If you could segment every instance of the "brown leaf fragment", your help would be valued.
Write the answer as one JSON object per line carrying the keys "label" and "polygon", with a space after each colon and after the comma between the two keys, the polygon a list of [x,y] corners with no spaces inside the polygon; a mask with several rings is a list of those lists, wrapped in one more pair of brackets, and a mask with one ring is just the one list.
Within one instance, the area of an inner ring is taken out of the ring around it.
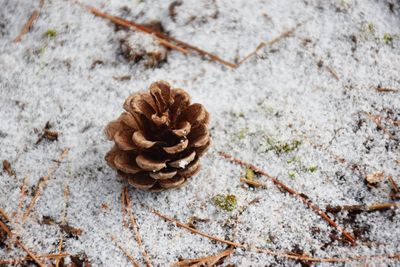
{"label": "brown leaf fragment", "polygon": [[70,267],[91,267],[91,264],[89,259],[85,252],[80,254],[76,255],[70,257],[72,262],[71,263],[69,266]]}
{"label": "brown leaf fragment", "polygon": [[10,176],[14,176],[16,175],[14,170],[13,170],[9,161],[7,160],[3,160],[3,170]]}
{"label": "brown leaf fragment", "polygon": [[82,234],[82,230],[79,228],[73,227],[67,224],[61,224],[59,225],[62,230],[68,234],[73,235],[71,236],[77,237],[81,235]]}
{"label": "brown leaf fragment", "polygon": [[45,129],[43,135],[43,137],[49,140],[53,141],[58,140],[58,136],[59,136],[58,132],[47,130],[49,129]]}
{"label": "brown leaf fragment", "polygon": [[130,75],[124,75],[122,76],[113,76],[112,78],[115,80],[120,81],[124,81],[131,80],[132,76]]}
{"label": "brown leaf fragment", "polygon": [[365,179],[368,184],[368,185],[375,186],[380,182],[382,181],[384,177],[384,173],[379,171],[372,173],[367,175]]}

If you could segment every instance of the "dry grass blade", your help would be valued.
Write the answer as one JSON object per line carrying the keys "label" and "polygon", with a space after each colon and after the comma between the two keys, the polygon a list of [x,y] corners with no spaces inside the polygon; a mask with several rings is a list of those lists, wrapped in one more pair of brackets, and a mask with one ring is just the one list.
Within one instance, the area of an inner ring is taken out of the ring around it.
{"label": "dry grass blade", "polygon": [[189,53],[189,51],[181,47],[175,45],[162,39],[158,39],[159,44],[171,49],[173,49],[179,51],[184,54],[188,55]]}
{"label": "dry grass blade", "polygon": [[379,130],[380,128],[389,138],[393,140],[397,140],[396,136],[395,136],[386,128],[382,125],[381,121],[381,117],[378,115],[372,115],[371,113],[367,112],[361,112],[364,114],[371,120],[375,123]]}
{"label": "dry grass blade", "polygon": [[[67,184],[65,184],[64,187],[63,191],[64,197],[64,206],[62,214],[61,223],[61,225],[66,225],[66,221],[67,205],[68,200],[69,196],[69,188]],[[61,231],[59,243],[58,250],[60,254],[62,253],[63,241],[64,233]],[[56,262],[56,267],[59,267],[60,261],[60,259],[57,259]]]}
{"label": "dry grass blade", "polygon": [[183,267],[207,266],[215,266],[219,261],[225,257],[226,257],[233,253],[234,249],[233,248],[229,248],[217,254],[209,256],[193,259],[188,259],[176,262],[177,263],[172,264],[172,266]]}
{"label": "dry grass blade", "polygon": [[7,213],[5,213],[0,207],[0,214],[3,218],[4,216],[4,220],[5,219],[8,221],[10,221],[10,218]]}
{"label": "dry grass blade", "polygon": [[360,211],[364,211],[369,212],[383,210],[387,210],[396,207],[400,207],[400,202],[389,202],[385,203],[377,203],[369,205],[352,205],[332,206],[327,206],[326,209],[329,212],[336,213],[342,211],[353,211],[351,212]]}
{"label": "dry grass blade", "polygon": [[90,12],[97,16],[105,18],[118,25],[131,29],[144,32],[153,35],[157,40],[160,44],[168,48],[176,50],[184,54],[189,54],[189,49],[209,59],[220,63],[231,68],[236,68],[238,67],[247,60],[254,55],[261,49],[265,47],[273,44],[279,41],[284,38],[289,36],[299,27],[304,23],[300,23],[293,28],[283,33],[267,42],[263,42],[258,45],[256,49],[241,60],[236,64],[225,60],[216,55],[197,47],[182,41],[158,31],[143,25],[114,16],[101,11],[91,6],[85,5],[77,1],[76,2]]}
{"label": "dry grass blade", "polygon": [[[15,243],[30,256],[40,267],[44,267],[45,265],[39,260],[37,256],[33,253],[22,243],[18,237],[17,236]],[[15,236],[14,234],[7,225],[5,225],[0,219],[0,228],[2,228],[7,234],[10,238]],[[9,216],[1,209],[0,208],[0,212],[5,218],[9,218]]]}
{"label": "dry grass blade", "polygon": [[266,42],[262,42],[257,46],[255,50],[250,53],[237,63],[236,67],[240,66],[242,64],[250,58],[254,56],[258,51],[268,46],[270,46],[276,43],[282,39],[288,37],[295,32],[298,28],[304,24],[305,23],[298,23],[296,26],[289,30],[284,32],[277,36]]}
{"label": "dry grass blade", "polygon": [[[4,260],[0,260],[0,265],[13,265],[22,264],[23,262],[32,260],[33,259],[29,256],[27,256],[25,257],[17,258]],[[70,256],[70,254],[49,254],[47,255],[37,255],[36,257],[40,259],[59,259]]]}
{"label": "dry grass blade", "polygon": [[[367,256],[357,256],[345,258],[331,257],[323,258],[319,258],[299,255],[295,255],[288,253],[278,252],[262,248],[256,247],[255,246],[254,251],[261,253],[265,253],[273,256],[290,259],[303,261],[310,262],[347,262],[365,260],[375,259],[379,258],[400,259],[400,253],[396,253],[391,255],[387,254]],[[193,233],[207,238],[218,242],[230,245],[234,247],[238,247],[246,249],[252,247],[247,244],[242,244],[226,240],[204,233],[192,228],[185,224],[172,218],[162,214],[155,210],[149,207],[146,207],[148,210],[157,216],[170,222],[177,226],[188,230]]]}
{"label": "dry grass blade", "polygon": [[31,28],[38,17],[40,13],[40,11],[44,4],[44,0],[40,0],[39,3],[39,8],[38,10],[34,10],[33,12],[26,23],[20,32],[14,40],[15,44],[16,43],[20,42],[22,38]]}
{"label": "dry grass blade", "polygon": [[114,235],[113,236],[112,234],[111,239],[118,248],[127,256],[129,260],[132,264],[133,267],[137,267],[141,266],[139,264],[131,254],[119,243]]}
{"label": "dry grass blade", "polygon": [[22,184],[20,188],[20,196],[17,211],[16,222],[20,218],[22,210],[23,202],[24,204],[24,198],[25,200],[27,190],[28,178],[29,177],[25,176]]}
{"label": "dry grass blade", "polygon": [[59,167],[62,161],[67,155],[69,151],[69,148],[65,148],[67,149],[64,149],[57,161],[55,161],[51,168],[48,170],[48,174],[40,180],[37,186],[34,196],[31,201],[23,217],[23,222],[25,222],[38,199],[43,191],[45,186],[47,183],[49,179],[56,171]]}
{"label": "dry grass blade", "polygon": [[224,152],[219,152],[220,155],[226,159],[232,162],[251,169],[255,172],[260,174],[270,179],[275,185],[289,193],[297,197],[317,214],[330,224],[333,227],[340,231],[347,239],[349,241],[353,244],[355,244],[355,239],[345,230],[341,227],[334,221],[324,212],[315,204],[305,197],[305,195],[298,192],[286,185],[264,171],[253,165],[245,162],[239,159],[237,159],[230,155]]}
{"label": "dry grass blade", "polygon": [[123,19],[122,18],[105,13],[91,6],[85,5],[79,2],[76,2],[92,13],[97,16],[105,18],[118,25],[131,29],[144,32],[152,35],[156,37],[160,44],[183,53],[186,54],[188,49],[192,50],[202,55],[207,57],[212,60],[232,68],[236,68],[237,66],[236,64],[226,61],[215,55],[211,53],[189,44],[169,36],[165,34],[145,26],[140,24]]}
{"label": "dry grass blade", "polygon": [[399,91],[399,90],[391,88],[387,88],[378,86],[378,87],[375,88],[376,91],[382,93],[396,92]]}
{"label": "dry grass blade", "polygon": [[340,80],[340,78],[336,71],[330,66],[329,65],[325,66],[325,67],[330,74],[338,81]]}
{"label": "dry grass blade", "polygon": [[162,214],[155,210],[149,207],[147,207],[151,212],[159,217],[164,219],[175,224],[180,227],[184,228],[190,231],[191,232],[210,239],[236,247],[246,248],[245,247],[245,246],[241,244],[226,240],[204,233],[192,228],[188,225],[173,219],[167,216]]}
{"label": "dry grass blade", "polygon": [[122,221],[123,227],[128,228],[128,225],[126,221],[127,206],[126,201],[126,191],[124,188],[121,193],[121,201],[122,217]]}
{"label": "dry grass blade", "polygon": [[400,190],[398,186],[394,180],[392,176],[388,176],[388,179],[393,189],[397,194],[398,192],[399,194]]}
{"label": "dry grass blade", "polygon": [[142,239],[139,230],[135,215],[134,215],[130,198],[129,199],[128,187],[126,187],[122,190],[126,191],[124,193],[126,209],[130,218],[131,223],[134,231],[135,233],[135,237],[139,247],[141,248],[142,254],[145,260],[146,264],[147,267],[151,267],[152,265],[148,254],[142,242]]}

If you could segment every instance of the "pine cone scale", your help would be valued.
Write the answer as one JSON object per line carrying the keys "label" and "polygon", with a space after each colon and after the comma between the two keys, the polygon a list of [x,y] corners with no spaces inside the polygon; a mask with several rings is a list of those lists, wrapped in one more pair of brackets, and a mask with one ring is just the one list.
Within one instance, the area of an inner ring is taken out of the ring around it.
{"label": "pine cone scale", "polygon": [[142,131],[136,131],[133,133],[132,140],[133,142],[138,148],[143,149],[147,149],[152,147],[158,142],[147,140]]}
{"label": "pine cone scale", "polygon": [[169,154],[175,154],[183,151],[187,148],[189,143],[188,139],[186,139],[182,140],[177,144],[173,146],[169,147],[163,147],[163,150]]}
{"label": "pine cone scale", "polygon": [[142,154],[141,154],[136,157],[136,162],[140,168],[141,168],[146,171],[154,171],[152,172],[158,171],[166,167],[166,165],[165,161],[161,161],[155,160],[146,156]]}
{"label": "pine cone scale", "polygon": [[174,171],[168,171],[170,172],[165,171],[155,172],[149,173],[150,177],[151,177],[157,180],[169,179],[173,177],[177,174],[178,171],[176,170],[172,170]]}

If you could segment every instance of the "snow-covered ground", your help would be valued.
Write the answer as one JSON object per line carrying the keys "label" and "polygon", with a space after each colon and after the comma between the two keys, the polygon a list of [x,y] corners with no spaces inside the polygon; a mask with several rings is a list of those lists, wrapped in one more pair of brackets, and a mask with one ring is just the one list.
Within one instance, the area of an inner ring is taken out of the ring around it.
{"label": "snow-covered ground", "polygon": [[[109,13],[143,24],[158,19],[170,35],[232,61],[242,58],[263,41],[267,41],[302,22],[294,34],[260,51],[237,69],[231,69],[196,55],[186,56],[176,51],[167,51],[167,61],[154,69],[146,61],[128,62],[121,54],[121,38],[128,34],[130,42],[147,52],[163,50],[151,37],[142,33],[125,32],[106,20],[94,16],[70,0],[46,0],[39,16],[32,29],[17,44],[12,42],[40,1],[0,0],[0,159],[9,161],[17,176],[11,176],[5,171],[0,172],[0,207],[12,217],[8,224],[28,248],[37,254],[57,253],[60,235],[64,233],[57,224],[62,221],[65,206],[65,222],[83,232],[77,237],[65,235],[63,252],[78,255],[86,254],[93,266],[126,266],[131,262],[111,240],[111,234],[141,263],[145,263],[132,231],[122,226],[121,191],[126,184],[104,162],[104,155],[112,146],[103,133],[104,126],[121,113],[124,99],[131,93],[146,89],[154,81],[162,79],[189,91],[194,102],[203,103],[211,115],[212,148],[202,160],[202,169],[184,188],[157,193],[148,193],[129,188],[143,243],[154,266],[168,266],[177,260],[213,255],[227,246],[190,233],[155,216],[142,203],[185,223],[194,218],[200,218],[196,224],[197,230],[226,239],[232,240],[234,219],[241,206],[254,199],[260,198],[241,214],[235,241],[280,252],[293,252],[315,257],[348,257],[366,255],[400,253],[400,209],[358,214],[344,212],[331,216],[358,240],[355,247],[340,240],[340,234],[295,197],[283,193],[264,177],[256,176],[257,180],[267,184],[267,189],[250,188],[239,181],[246,170],[220,157],[217,151],[223,151],[256,165],[308,197],[320,206],[382,203],[397,200],[386,177],[391,176],[400,185],[400,1],[345,0],[319,1],[245,0],[183,1],[170,13],[170,1],[97,0],[84,2]],[[28,192],[21,211],[25,211],[40,178],[45,175],[63,149],[67,147],[71,150],[49,181],[26,222],[22,225],[17,209],[24,177],[28,177]],[[224,266],[295,266],[299,262],[239,248],[222,262]],[[238,205],[233,211],[225,211],[215,205],[213,198],[219,194],[234,194]],[[0,261],[27,255],[8,240],[3,245],[0,239]],[[400,265],[400,260],[380,258],[353,262],[348,264],[373,266]],[[51,130],[59,132],[58,141],[43,140],[35,145],[47,121]],[[382,180],[374,187],[366,186],[365,176],[383,171]],[[64,196],[64,188],[69,188],[69,197]],[[49,217],[57,223],[44,223]]]}

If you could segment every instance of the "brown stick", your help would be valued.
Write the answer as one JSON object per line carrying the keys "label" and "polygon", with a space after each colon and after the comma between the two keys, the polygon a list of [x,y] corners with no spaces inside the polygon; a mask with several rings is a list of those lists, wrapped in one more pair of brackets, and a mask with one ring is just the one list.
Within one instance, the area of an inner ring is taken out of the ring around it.
{"label": "brown stick", "polygon": [[241,60],[238,62],[236,67],[240,66],[242,64],[257,53],[260,50],[266,47],[266,46],[270,46],[276,43],[282,39],[288,37],[293,33],[301,26],[305,23],[298,23],[296,26],[289,30],[284,32],[277,36],[266,42],[262,42],[257,46],[255,50],[251,52]]}
{"label": "brown stick", "polygon": [[13,235],[11,231],[5,224],[6,223],[3,223],[0,219],[0,228],[2,228],[6,233],[9,237],[12,237]]}
{"label": "brown stick", "polygon": [[223,258],[228,256],[233,253],[234,249],[233,248],[229,248],[217,254],[209,256],[198,258],[192,259],[188,259],[176,262],[171,265],[173,266],[184,267],[205,266],[215,266],[216,263]]}
{"label": "brown stick", "polygon": [[17,239],[16,243],[33,259],[40,267],[45,267],[46,265],[41,262],[34,253],[31,252],[21,241]]}
{"label": "brown stick", "polygon": [[159,217],[176,224],[178,226],[186,229],[193,233],[194,233],[212,240],[219,241],[217,242],[223,243],[236,247],[246,248],[246,246],[241,244],[226,240],[204,233],[201,232],[183,223],[173,219],[167,216],[160,213],[154,209],[150,208],[151,207],[146,207],[151,212]]}
{"label": "brown stick", "polygon": [[[25,257],[12,259],[4,260],[0,260],[0,265],[14,265],[21,264],[21,263],[33,259],[29,256],[27,256]],[[36,255],[36,257],[40,259],[44,258],[49,259],[58,259],[70,256],[70,254],[49,254],[47,255]]]}
{"label": "brown stick", "polygon": [[397,193],[399,193],[400,191],[399,187],[398,186],[394,180],[393,180],[392,176],[388,176],[388,179],[391,184],[391,187],[392,185],[394,191]]}
{"label": "brown stick", "polygon": [[151,267],[152,265],[148,254],[142,242],[142,239],[139,231],[138,226],[135,215],[134,215],[131,201],[129,197],[128,186],[123,189],[125,191],[124,196],[125,194],[125,202],[127,211],[130,218],[133,229],[135,233],[135,237],[139,247],[141,248],[142,254],[145,260],[146,264],[147,267]]}
{"label": "brown stick", "polygon": [[48,170],[48,174],[42,179],[39,180],[35,193],[35,194],[27,208],[23,217],[23,222],[25,222],[34,206],[44,189],[49,179],[56,171],[59,167],[62,161],[67,155],[69,151],[69,148],[65,148],[62,152],[58,160],[54,162],[54,163],[50,169]]}
{"label": "brown stick", "polygon": [[321,217],[326,221],[333,227],[339,230],[347,239],[349,241],[354,245],[356,240],[345,230],[334,221],[324,212],[315,204],[312,202],[302,194],[296,191],[278,180],[267,173],[261,169],[251,164],[247,163],[228,154],[224,152],[220,151],[219,154],[226,159],[232,162],[251,169],[255,172],[260,174],[268,178],[277,186],[283,189],[287,192],[297,197],[317,214]]}
{"label": "brown stick", "polygon": [[[254,250],[260,253],[264,253],[275,256],[289,259],[305,261],[316,262],[347,262],[361,260],[365,260],[379,258],[400,258],[400,252],[390,255],[382,254],[384,255],[361,256],[357,256],[346,258],[339,258],[335,257],[321,258],[311,257],[299,255],[295,255],[287,253],[279,252],[257,247],[255,247]],[[170,222],[179,227],[186,229],[191,232],[195,234],[199,235],[218,242],[230,245],[234,247],[238,247],[246,249],[251,247],[250,245],[246,244],[237,243],[226,240],[204,233],[192,228],[185,224],[172,218],[162,214],[155,210],[149,207],[145,206],[148,210],[157,216]]]}
{"label": "brown stick", "polygon": [[383,130],[383,131],[389,138],[393,140],[397,140],[396,136],[389,132],[389,130],[384,127],[381,122],[381,117],[378,115],[372,115],[371,113],[367,112],[361,112],[363,113],[371,120],[375,123],[378,128]]}
{"label": "brown stick", "polygon": [[183,48],[190,49],[198,53],[222,64],[236,69],[237,65],[224,60],[213,54],[201,49],[179,40],[140,24],[134,22],[128,21],[119,17],[108,14],[101,11],[91,6],[86,5],[79,2],[76,2],[92,13],[97,16],[105,18],[118,25],[126,27],[135,30],[141,31],[147,33],[152,34],[159,39],[164,40],[159,44],[166,45],[170,48],[176,49],[182,53],[182,49],[177,49],[177,46],[182,46]]}
{"label": "brown stick", "polygon": [[123,19],[122,18],[105,13],[91,6],[85,5],[77,1],[76,2],[90,12],[97,16],[103,17],[118,25],[131,29],[141,31],[146,33],[151,34],[156,37],[160,44],[169,48],[174,49],[182,53],[188,54],[190,49],[191,50],[213,61],[215,61],[232,68],[237,68],[244,62],[252,56],[259,50],[265,47],[273,44],[286,37],[291,35],[302,23],[298,24],[295,28],[285,32],[267,42],[263,42],[257,46],[256,50],[247,55],[244,59],[240,60],[238,64],[233,63],[225,60],[216,55],[197,47],[160,32],[153,29],[137,23]]}
{"label": "brown stick", "polygon": [[378,86],[378,87],[375,88],[376,91],[382,93],[392,92],[396,92],[399,91],[399,90],[391,88],[387,88]]}
{"label": "brown stick", "polygon": [[20,32],[14,40],[14,43],[16,43],[20,42],[22,38],[31,28],[38,17],[40,13],[40,11],[44,4],[44,0],[40,0],[39,3],[39,8],[38,10],[34,10],[33,12],[24,26]]}
{"label": "brown stick", "polygon": [[4,217],[4,219],[7,219],[5,220],[10,221],[10,218],[7,213],[5,213],[0,207],[0,215]]}
{"label": "brown stick", "polygon": [[[61,225],[65,225],[66,223],[67,204],[69,196],[69,189],[67,184],[65,184],[64,187],[63,191],[64,195],[64,206],[62,214],[61,223]],[[62,253],[64,232],[61,231],[59,242],[58,250],[60,254]],[[56,261],[56,267],[59,267],[60,260],[59,257]]]}
{"label": "brown stick", "polygon": [[111,239],[114,243],[127,257],[132,264],[133,267],[137,267],[141,266],[139,264],[131,254],[119,243],[114,235],[113,236],[112,234]]}
{"label": "brown stick", "polygon": [[183,48],[166,41],[162,39],[158,39],[159,44],[164,46],[168,48],[177,50],[184,54],[188,55],[189,53],[189,51]]}
{"label": "brown stick", "polygon": [[328,65],[325,66],[325,67],[332,76],[338,81],[340,80],[340,78],[336,71],[333,69],[334,68]]}
{"label": "brown stick", "polygon": [[16,221],[18,221],[21,215],[22,209],[22,208],[26,194],[28,179],[28,178],[29,177],[25,176],[22,184],[20,190],[20,196],[17,210],[17,214],[15,222]]}
{"label": "brown stick", "polygon": [[329,212],[333,213],[337,213],[341,211],[353,211],[351,212],[358,211],[370,212],[374,211],[385,210],[390,209],[394,207],[400,207],[400,202],[388,202],[386,203],[377,203],[369,205],[351,205],[331,206],[327,206],[326,209]]}

